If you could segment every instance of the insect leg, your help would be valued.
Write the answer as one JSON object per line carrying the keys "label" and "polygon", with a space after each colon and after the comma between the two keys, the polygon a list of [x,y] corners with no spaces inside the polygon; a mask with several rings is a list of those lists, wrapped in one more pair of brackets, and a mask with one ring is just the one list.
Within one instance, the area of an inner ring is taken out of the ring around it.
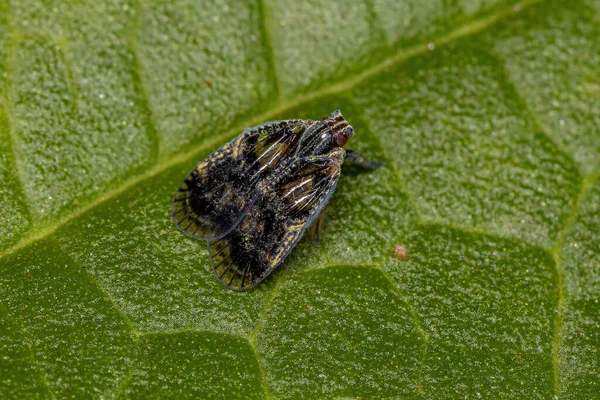
{"label": "insect leg", "polygon": [[327,213],[328,205],[326,205],[320,212],[318,216],[314,219],[310,227],[310,234],[312,243],[317,244],[320,242],[321,232],[323,228]]}
{"label": "insect leg", "polygon": [[376,169],[381,167],[385,165],[385,163],[376,160],[368,161],[365,160],[355,152],[351,150],[346,150],[345,161],[343,162],[351,164],[356,165],[365,169]]}

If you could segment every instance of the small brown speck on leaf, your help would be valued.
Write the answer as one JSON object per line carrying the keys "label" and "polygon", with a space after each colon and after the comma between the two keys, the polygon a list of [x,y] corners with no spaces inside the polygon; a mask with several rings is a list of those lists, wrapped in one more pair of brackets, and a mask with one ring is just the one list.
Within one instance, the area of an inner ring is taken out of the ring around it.
{"label": "small brown speck on leaf", "polygon": [[408,250],[403,246],[401,245],[395,245],[393,251],[393,256],[398,259],[405,260],[409,258]]}

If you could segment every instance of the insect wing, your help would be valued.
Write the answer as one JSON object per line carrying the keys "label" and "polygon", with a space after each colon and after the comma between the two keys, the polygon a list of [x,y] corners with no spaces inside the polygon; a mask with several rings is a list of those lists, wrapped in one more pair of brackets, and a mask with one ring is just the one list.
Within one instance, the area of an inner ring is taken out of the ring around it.
{"label": "insect wing", "polygon": [[185,179],[177,190],[172,205],[172,216],[175,223],[183,232],[198,239],[213,240],[224,236],[238,224],[256,199],[256,185],[263,177],[268,175],[276,166],[292,152],[305,128],[304,120],[285,120],[263,124],[246,131],[235,139],[213,153],[206,159],[197,165]]}
{"label": "insect wing", "polygon": [[284,260],[297,243],[306,229],[327,203],[334,191],[339,178],[345,152],[341,147],[326,155],[301,158],[295,161],[288,167],[276,169],[261,189],[257,199],[245,214],[241,222],[224,237],[208,244],[212,264],[216,275],[223,284],[233,290],[246,290],[261,282]]}

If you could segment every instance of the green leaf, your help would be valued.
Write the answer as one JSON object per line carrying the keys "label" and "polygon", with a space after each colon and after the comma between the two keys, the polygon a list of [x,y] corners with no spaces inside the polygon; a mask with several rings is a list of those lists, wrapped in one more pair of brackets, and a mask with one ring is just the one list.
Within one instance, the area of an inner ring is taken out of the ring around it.
{"label": "green leaf", "polygon": [[[600,36],[600,1],[539,0],[323,1],[260,0],[236,1],[80,0],[0,2],[0,395],[2,399],[87,397],[108,398],[596,398],[600,392]],[[182,235],[170,221],[170,203],[176,187],[195,164],[245,128],[270,119],[321,118],[339,107],[357,131],[349,146],[368,158],[386,161],[386,167],[367,174],[345,169],[332,202],[320,245],[303,239],[281,267],[256,289],[241,293],[226,290],[213,275],[205,244]],[[407,248],[408,259],[393,258],[395,244]]]}

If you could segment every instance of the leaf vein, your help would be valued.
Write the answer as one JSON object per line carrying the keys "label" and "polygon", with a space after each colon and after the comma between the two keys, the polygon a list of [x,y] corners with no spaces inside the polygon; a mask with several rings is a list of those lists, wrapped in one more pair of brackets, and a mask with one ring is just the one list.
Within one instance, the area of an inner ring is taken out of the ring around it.
{"label": "leaf vein", "polygon": [[262,39],[263,44],[267,58],[268,71],[270,71],[274,94],[275,99],[280,98],[281,78],[277,72],[277,68],[275,59],[274,42],[270,21],[274,21],[273,20],[269,13],[269,9],[267,4],[267,0],[258,0],[259,20],[262,21],[261,27]]}
{"label": "leaf vein", "polygon": [[577,215],[591,188],[600,176],[600,172],[590,177],[583,180],[580,190],[575,203],[563,227],[559,233],[556,243],[552,250],[552,256],[554,260],[557,277],[557,288],[558,292],[557,311],[554,321],[553,344],[553,353],[552,357],[553,365],[553,369],[554,393],[558,396],[560,387],[560,353],[562,325],[564,314],[564,308],[566,301],[566,295],[564,285],[564,271],[562,263],[562,251],[567,237],[577,220]]}
{"label": "leaf vein", "polygon": [[271,400],[271,395],[269,390],[268,385],[264,371],[264,370],[260,361],[260,357],[257,351],[255,343],[249,340],[248,338],[248,342],[253,354],[256,361],[261,382],[261,386],[266,400]]}
{"label": "leaf vein", "polygon": [[394,293],[399,300],[405,303],[409,310],[414,326],[422,340],[419,356],[419,369],[417,381],[417,389],[420,394],[424,393],[424,389],[422,385],[423,366],[428,349],[429,341],[429,337],[422,325],[422,323],[413,305],[404,294],[400,290],[393,281],[387,271],[378,263],[375,268],[375,269],[379,270],[383,277],[390,285]]}
{"label": "leaf vein", "polygon": [[[363,115],[362,121],[367,127],[369,132],[371,132],[382,152],[385,163],[392,171],[397,181],[398,191],[406,195],[410,205],[416,214],[419,221],[423,218],[422,214],[414,197],[412,192],[408,189],[401,172],[394,164],[380,137],[379,136],[372,127],[367,119]],[[352,105],[358,108],[355,102],[351,99],[349,99]]]}
{"label": "leaf vein", "polygon": [[419,222],[419,225],[425,227],[438,227],[453,230],[457,232],[473,235],[483,236],[500,241],[512,241],[517,240],[521,243],[525,244],[530,247],[535,248],[547,253],[551,256],[551,249],[546,248],[535,242],[530,241],[524,238],[511,236],[512,235],[504,235],[494,232],[471,227],[459,224],[451,224],[444,221],[433,218],[425,218]]}
{"label": "leaf vein", "polygon": [[[14,131],[14,120],[12,103],[14,96],[12,90],[12,73],[15,60],[15,49],[17,46],[16,38],[17,34],[16,28],[8,21],[10,36],[8,54],[4,72],[5,76],[4,98],[6,102],[3,107],[6,124],[6,131],[8,139],[8,144],[10,151],[8,152],[9,162],[15,167],[13,175],[18,186],[18,192],[24,200],[25,205],[26,219],[31,221],[32,217],[32,207],[31,202],[24,190],[25,187],[21,171],[23,171],[21,159],[18,156],[18,152],[16,148],[16,135]],[[7,13],[7,21],[11,13]]]}
{"label": "leaf vein", "polygon": [[158,133],[157,125],[148,94],[142,66],[139,55],[138,46],[138,36],[140,28],[141,4],[141,0],[136,0],[135,5],[134,14],[132,18],[132,27],[128,37],[128,49],[133,59],[131,71],[132,80],[137,94],[136,98],[138,105],[142,110],[147,136],[151,143],[151,152],[149,164],[156,163],[158,159],[160,151],[160,145],[161,139]]}
{"label": "leaf vein", "polygon": [[538,117],[537,113],[533,112],[530,107],[529,104],[518,89],[518,86],[512,80],[505,64],[501,58],[494,52],[488,52],[487,53],[491,58],[495,60],[495,65],[497,65],[499,73],[502,78],[500,83],[510,90],[517,100],[522,111],[531,121],[535,131],[541,133],[556,153],[560,154],[564,159],[569,160],[570,167],[578,173],[579,177],[581,177],[582,173],[579,167],[572,158],[555,140],[544,128]]}

